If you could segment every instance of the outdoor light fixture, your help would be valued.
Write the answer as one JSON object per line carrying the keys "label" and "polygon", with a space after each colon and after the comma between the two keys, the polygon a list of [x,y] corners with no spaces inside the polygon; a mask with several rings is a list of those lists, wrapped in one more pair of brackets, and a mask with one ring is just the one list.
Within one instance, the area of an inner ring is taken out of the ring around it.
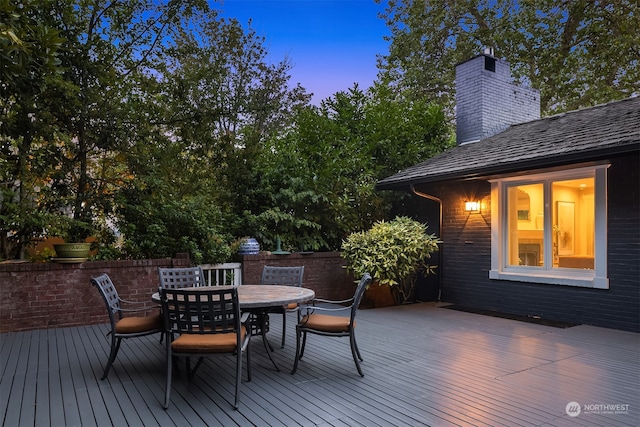
{"label": "outdoor light fixture", "polygon": [[480,210],[480,202],[476,201],[469,201],[465,202],[465,211],[468,212],[479,212]]}

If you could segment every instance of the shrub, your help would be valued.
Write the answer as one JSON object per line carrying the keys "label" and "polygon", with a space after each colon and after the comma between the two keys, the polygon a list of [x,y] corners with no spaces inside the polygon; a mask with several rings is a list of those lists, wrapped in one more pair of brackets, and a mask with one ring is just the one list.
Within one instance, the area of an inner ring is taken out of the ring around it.
{"label": "shrub", "polygon": [[392,287],[392,292],[396,297],[396,303],[406,303],[412,299],[417,275],[433,273],[435,266],[427,264],[432,253],[438,250],[438,243],[442,242],[433,234],[427,234],[427,225],[406,217],[397,217],[393,220],[388,222],[382,221],[377,222],[367,231],[352,233],[342,244],[341,248],[343,257],[347,263],[346,268],[353,273],[355,277],[360,277],[367,272],[372,276],[374,284]]}

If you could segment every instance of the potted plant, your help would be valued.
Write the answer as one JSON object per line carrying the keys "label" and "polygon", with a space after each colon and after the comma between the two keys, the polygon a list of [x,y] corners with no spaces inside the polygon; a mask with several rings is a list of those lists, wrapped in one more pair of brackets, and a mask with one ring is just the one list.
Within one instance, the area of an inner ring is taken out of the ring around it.
{"label": "potted plant", "polygon": [[360,277],[366,272],[370,273],[373,279],[373,286],[384,287],[388,288],[396,304],[406,303],[412,300],[416,280],[419,274],[428,274],[434,272],[435,266],[427,264],[432,253],[438,250],[438,244],[442,242],[433,234],[426,234],[427,226],[419,222],[406,217],[397,217],[391,221],[380,221],[374,224],[372,228],[366,231],[353,233],[344,240],[341,247],[342,256],[347,262],[346,268],[356,277]]}
{"label": "potted plant", "polygon": [[62,262],[78,262],[87,261],[92,243],[86,241],[88,237],[92,235],[94,229],[93,225],[87,222],[67,217],[66,217],[58,224],[58,228],[51,233],[63,239],[65,243],[54,243],[53,247],[56,253],[55,261]]}

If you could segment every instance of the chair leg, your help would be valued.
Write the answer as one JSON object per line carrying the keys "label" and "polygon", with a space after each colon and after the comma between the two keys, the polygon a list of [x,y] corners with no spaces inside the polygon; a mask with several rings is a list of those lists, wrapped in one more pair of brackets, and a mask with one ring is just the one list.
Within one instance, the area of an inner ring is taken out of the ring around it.
{"label": "chair leg", "polygon": [[237,348],[236,353],[236,373],[235,396],[234,403],[233,405],[234,409],[238,409],[239,397],[240,387],[241,383],[242,369],[242,353],[243,353],[241,348]]}
{"label": "chair leg", "polygon": [[252,340],[248,339],[246,345],[246,350],[245,348],[247,362],[246,360],[247,366],[247,381],[250,382],[252,378],[251,372],[251,351],[250,349],[251,345],[251,341]]}
{"label": "chair leg", "polygon": [[306,346],[307,332],[302,332],[302,341],[299,358],[302,358],[304,354],[305,346]]}
{"label": "chair leg", "polygon": [[168,335],[166,338],[166,347],[167,375],[166,380],[165,399],[163,407],[165,410],[169,407],[170,401],[170,397],[172,374],[173,358],[171,354],[171,340]]}
{"label": "chair leg", "polygon": [[300,357],[301,339],[301,332],[298,325],[296,325],[296,350],[294,362],[294,365],[291,372],[292,375],[296,373]]}
{"label": "chair leg", "polygon": [[287,314],[286,310],[281,314],[283,315],[283,319],[282,336],[281,349],[284,348],[285,344],[286,325],[286,318],[287,318],[286,314]]}
{"label": "chair leg", "polygon": [[363,359],[359,350],[355,336],[355,331],[352,331],[353,339],[353,345],[355,349],[356,353],[357,356],[360,361],[363,361]]}
{"label": "chair leg", "polygon": [[361,377],[365,377],[361,369],[359,361],[359,353],[355,339],[354,331],[352,330],[350,334],[350,340],[352,355],[358,372]]}
{"label": "chair leg", "polygon": [[[196,372],[200,366],[204,359],[204,357],[199,357],[197,362],[193,369],[189,370],[188,371],[188,379],[191,380],[192,380]],[[190,359],[191,358],[187,358],[188,362]]]}
{"label": "chair leg", "polygon": [[117,337],[112,333],[111,348],[109,358],[102,377],[101,380],[103,380],[106,378],[113,363],[114,362],[118,352],[122,338]]}

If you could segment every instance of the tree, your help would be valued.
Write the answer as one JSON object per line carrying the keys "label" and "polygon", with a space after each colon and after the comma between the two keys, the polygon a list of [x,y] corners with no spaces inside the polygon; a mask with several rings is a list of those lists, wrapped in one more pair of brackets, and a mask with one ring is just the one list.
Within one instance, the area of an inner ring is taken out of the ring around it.
{"label": "tree", "polygon": [[640,87],[640,33],[636,30],[640,25],[640,12],[637,2],[628,0],[595,2],[587,0],[560,2],[552,0],[503,0],[499,1],[473,0],[458,2],[446,2],[422,0],[406,1],[390,0],[383,16],[391,30],[389,54],[378,59],[382,80],[415,98],[425,96],[443,103],[452,111],[454,100],[455,65],[480,53],[483,46],[493,46],[497,55],[509,61],[516,79],[541,90],[541,108],[543,115],[585,107],[637,94]]}
{"label": "tree", "polygon": [[396,98],[386,86],[380,85],[365,93],[356,85],[346,92],[339,92],[323,101],[320,107],[310,106],[297,111],[294,127],[284,136],[272,138],[266,155],[261,158],[258,167],[262,174],[261,184],[255,191],[268,196],[260,199],[263,203],[255,220],[259,227],[261,241],[273,244],[277,234],[290,249],[301,250],[338,250],[343,239],[351,232],[368,228],[376,221],[388,218],[392,203],[397,203],[398,193],[376,192],[375,185],[378,180],[443,150],[450,145],[449,130],[442,109],[428,102]]}
{"label": "tree", "polygon": [[[123,2],[64,2],[44,0],[22,2],[16,7],[5,1],[0,4],[4,24],[0,28],[2,64],[2,99],[3,116],[8,118],[2,122],[3,154],[2,175],[3,189],[2,221],[0,228],[3,238],[4,255],[8,257],[23,257],[21,247],[32,238],[61,227],[68,215],[88,230],[94,222],[103,222],[113,203],[111,194],[127,174],[123,172],[118,154],[130,144],[131,129],[129,101],[139,89],[133,86],[128,78],[145,67],[170,27],[184,14],[189,14],[194,6],[207,6],[204,1],[176,2],[131,1]],[[8,235],[17,243],[18,250],[5,244]]]}
{"label": "tree", "polygon": [[56,85],[62,71],[58,54],[63,41],[58,30],[44,24],[39,2],[25,1],[19,5],[4,1],[0,5],[0,108],[2,112],[0,124],[0,203],[0,258],[23,257],[25,245],[33,238],[41,234],[45,224],[49,223],[52,219],[39,203],[46,191],[46,181],[40,178],[49,174],[57,162],[51,160],[59,158],[57,150],[42,142],[55,133],[55,127],[39,109],[48,102],[47,97],[50,87]]}
{"label": "tree", "polygon": [[[169,256],[176,252],[189,252],[194,262],[222,262],[228,255],[219,248],[232,240],[232,234],[242,235],[252,231],[242,212],[253,210],[255,202],[251,196],[260,174],[255,167],[256,159],[263,154],[265,139],[289,126],[291,110],[300,104],[307,104],[309,97],[301,87],[288,88],[290,64],[286,61],[268,65],[263,39],[250,28],[246,30],[235,20],[221,20],[215,11],[203,11],[183,20],[162,51],[146,84],[146,118],[153,141],[141,137],[125,156],[133,179],[122,189],[118,211],[118,222],[127,239],[126,250],[130,256]],[[138,136],[142,135],[144,128],[138,128]]]}

